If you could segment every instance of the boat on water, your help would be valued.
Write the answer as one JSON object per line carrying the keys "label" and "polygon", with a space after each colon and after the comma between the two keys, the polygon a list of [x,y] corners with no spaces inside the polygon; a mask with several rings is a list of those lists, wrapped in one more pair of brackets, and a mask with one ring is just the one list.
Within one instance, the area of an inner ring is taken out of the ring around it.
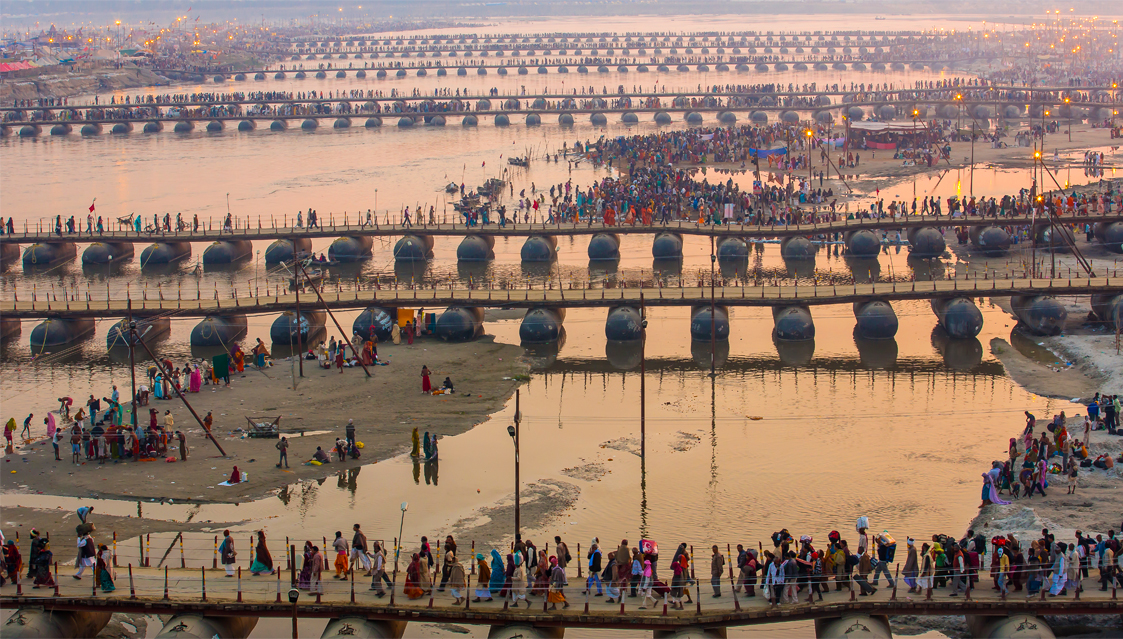
{"label": "boat on water", "polygon": [[310,268],[306,267],[303,273],[294,274],[289,280],[290,289],[302,288],[309,285],[321,285],[327,274],[326,269],[314,268]]}
{"label": "boat on water", "polygon": [[480,195],[491,196],[498,194],[506,184],[504,180],[497,178],[491,178],[482,185],[477,187],[477,191]]}
{"label": "boat on water", "polygon": [[508,164],[525,168],[529,167],[529,158],[517,157],[509,157],[508,160]]}
{"label": "boat on water", "polygon": [[450,182],[445,188],[446,193],[453,194],[457,193],[460,189],[459,185]]}

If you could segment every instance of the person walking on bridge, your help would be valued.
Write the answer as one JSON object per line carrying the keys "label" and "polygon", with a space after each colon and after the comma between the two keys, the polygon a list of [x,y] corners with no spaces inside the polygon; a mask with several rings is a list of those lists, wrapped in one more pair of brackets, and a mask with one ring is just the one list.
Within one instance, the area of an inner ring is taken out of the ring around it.
{"label": "person walking on bridge", "polygon": [[367,539],[365,535],[361,530],[360,525],[357,523],[353,525],[354,533],[351,546],[351,562],[350,567],[353,571],[356,563],[357,562],[362,565],[369,575],[371,567],[370,560],[367,555],[368,549]]}
{"label": "person walking on bridge", "polygon": [[349,550],[347,542],[343,539],[341,531],[336,531],[334,540],[332,546],[337,554],[334,562],[335,572],[334,579],[344,579],[350,573],[348,558]]}
{"label": "person walking on bridge", "polygon": [[711,585],[713,589],[713,597],[717,598],[721,597],[721,580],[723,576],[725,564],[725,557],[721,554],[717,545],[712,545],[711,572]]}

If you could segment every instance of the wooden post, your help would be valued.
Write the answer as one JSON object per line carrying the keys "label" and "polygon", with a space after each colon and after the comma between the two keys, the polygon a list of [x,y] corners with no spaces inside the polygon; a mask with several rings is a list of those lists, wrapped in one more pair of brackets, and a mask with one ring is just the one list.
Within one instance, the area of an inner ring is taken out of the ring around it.
{"label": "wooden post", "polygon": [[355,572],[352,568],[349,572],[350,572],[350,603],[355,604],[355,584],[354,580]]}
{"label": "wooden post", "polygon": [[54,564],[54,570],[55,575],[54,583],[55,581],[53,597],[60,597],[59,587],[58,564],[57,560]]}
{"label": "wooden post", "polygon": [[113,541],[112,558],[113,566],[116,567],[118,566],[117,557],[117,533],[115,530],[113,533]]}
{"label": "wooden post", "polygon": [[[890,601],[897,601],[897,590],[899,581],[900,567],[899,562],[896,566],[894,583],[890,599]],[[970,581],[967,582],[970,583]]]}
{"label": "wooden post", "polygon": [[216,534],[214,537],[214,551],[212,565],[213,570],[218,570],[218,538]]}
{"label": "wooden post", "polygon": [[237,569],[237,602],[242,602],[242,592],[241,569],[240,565]]}
{"label": "wooden post", "polygon": [[662,610],[662,616],[668,616],[668,596],[666,592],[664,592],[663,597],[664,598]]}
{"label": "wooden post", "polygon": [[205,572],[202,566],[200,570],[201,574],[201,581],[202,599],[205,603],[206,599]]}
{"label": "wooden post", "polygon": [[130,562],[128,566],[130,589],[130,599],[136,599],[135,585],[133,575],[132,565]]}
{"label": "wooden post", "polygon": [[165,564],[164,585],[164,593],[163,600],[169,600],[168,576],[168,569]]}
{"label": "wooden post", "polygon": [[146,551],[143,553],[144,557],[144,566],[149,568],[150,564],[151,548],[151,544],[150,533],[145,535],[146,547]]}
{"label": "wooden post", "polygon": [[578,555],[578,576],[580,579],[583,575],[582,574],[581,546],[579,541],[577,545]]}
{"label": "wooden post", "polygon": [[183,541],[182,532],[179,536],[179,546],[181,557],[181,568],[186,569]]}
{"label": "wooden post", "polygon": [[[292,570],[292,555],[288,553],[286,555],[286,570]],[[290,540],[288,536],[286,536],[286,548],[290,547]]]}
{"label": "wooden post", "polygon": [[281,571],[277,569],[276,573],[277,577],[276,587],[277,586],[275,603],[281,603]]}

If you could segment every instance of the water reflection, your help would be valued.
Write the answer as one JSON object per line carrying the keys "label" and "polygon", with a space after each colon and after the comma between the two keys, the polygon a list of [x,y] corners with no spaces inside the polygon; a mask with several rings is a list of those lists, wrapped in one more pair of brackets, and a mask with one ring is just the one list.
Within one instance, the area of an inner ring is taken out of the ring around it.
{"label": "water reflection", "polygon": [[894,368],[897,362],[898,354],[898,346],[895,339],[872,340],[859,338],[855,332],[854,342],[859,354],[859,360],[863,366],[872,370],[877,369],[885,370]]}
{"label": "water reflection", "polygon": [[82,274],[87,280],[104,282],[107,278],[120,276],[127,270],[130,265],[128,262],[115,262],[107,264],[82,264]]}
{"label": "water reflection", "polygon": [[394,260],[394,274],[397,281],[405,285],[419,284],[426,281],[426,277],[430,268],[430,261],[410,262]]}
{"label": "water reflection", "polygon": [[652,272],[655,278],[660,281],[663,285],[675,285],[681,276],[683,268],[683,259],[664,259],[652,259]]}
{"label": "water reflection", "polygon": [[488,261],[457,261],[457,278],[462,284],[469,285],[486,281],[489,279],[489,274],[492,270],[492,263]]}
{"label": "water reflection", "polygon": [[532,262],[522,261],[520,264],[520,272],[524,278],[533,279],[544,279],[550,277],[553,273],[556,267],[554,262]]}
{"label": "water reflection", "polygon": [[524,357],[529,363],[532,371],[540,371],[547,370],[554,365],[559,355],[559,351],[564,347],[566,339],[566,334],[564,324],[560,329],[559,336],[557,340],[553,342],[541,344],[523,344],[524,352]]}
{"label": "water reflection", "polygon": [[642,349],[641,341],[620,341],[608,340],[605,344],[605,357],[613,369],[624,371],[629,371],[637,368],[641,365]]}
{"label": "water reflection", "polygon": [[881,272],[881,265],[878,258],[860,258],[846,256],[845,261],[852,274],[854,283],[860,284],[878,282]]}
{"label": "water reflection", "polygon": [[943,261],[937,258],[917,258],[910,255],[907,261],[908,266],[912,269],[913,275],[913,279],[917,281],[930,281],[941,280],[945,278],[945,265]]}
{"label": "water reflection", "polygon": [[979,366],[982,360],[983,350],[981,343],[977,338],[963,339],[955,339],[950,337],[942,327],[937,326],[932,330],[931,339],[932,344],[943,357],[945,365],[952,370],[963,371],[970,371]]}
{"label": "water reflection", "polygon": [[784,264],[787,270],[787,277],[795,279],[801,278],[805,279],[812,278],[815,272],[816,261],[814,257],[807,259],[794,259],[784,260]]}
{"label": "water reflection", "polygon": [[588,275],[589,281],[594,282],[599,280],[611,282],[616,282],[620,264],[619,260],[598,260],[589,262],[588,271]]}
{"label": "water reflection", "polygon": [[804,367],[809,365],[814,357],[815,347],[815,340],[790,341],[773,339],[781,365],[792,367]]}
{"label": "water reflection", "polygon": [[728,340],[716,340],[712,342],[704,340],[691,340],[691,354],[695,363],[701,370],[708,371],[711,369],[711,359],[713,359],[713,366],[715,370],[720,370],[724,368],[730,352],[730,345]]}
{"label": "water reflection", "polygon": [[722,278],[728,281],[737,280],[743,280],[748,272],[749,259],[747,257],[741,258],[718,259],[719,270]]}

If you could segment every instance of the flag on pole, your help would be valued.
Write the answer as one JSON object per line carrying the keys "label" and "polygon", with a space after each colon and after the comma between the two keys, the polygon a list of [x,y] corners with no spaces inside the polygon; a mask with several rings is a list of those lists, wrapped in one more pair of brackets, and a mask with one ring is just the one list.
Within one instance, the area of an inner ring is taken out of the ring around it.
{"label": "flag on pole", "polygon": [[95,209],[96,198],[94,198],[89,208],[89,212],[92,213],[96,210]]}

